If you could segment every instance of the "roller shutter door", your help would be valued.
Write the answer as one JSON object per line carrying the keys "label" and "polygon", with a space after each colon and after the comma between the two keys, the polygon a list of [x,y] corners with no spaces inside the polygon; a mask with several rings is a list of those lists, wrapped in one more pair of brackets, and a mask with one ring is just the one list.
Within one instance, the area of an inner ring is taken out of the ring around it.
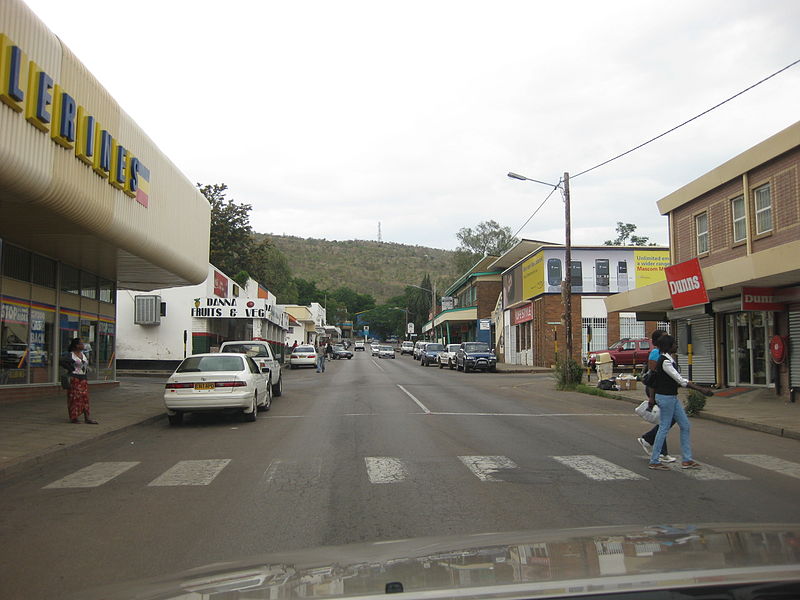
{"label": "roller shutter door", "polygon": [[679,363],[681,367],[681,373],[687,378],[689,374],[687,345],[688,339],[687,324],[691,324],[693,351],[692,380],[699,383],[712,384],[716,382],[714,330],[713,316],[704,316],[685,320],[677,320],[677,332],[679,352]]}
{"label": "roller shutter door", "polygon": [[789,350],[790,372],[790,386],[795,387],[800,386],[800,311],[797,312],[793,311],[789,313],[789,331],[790,335]]}

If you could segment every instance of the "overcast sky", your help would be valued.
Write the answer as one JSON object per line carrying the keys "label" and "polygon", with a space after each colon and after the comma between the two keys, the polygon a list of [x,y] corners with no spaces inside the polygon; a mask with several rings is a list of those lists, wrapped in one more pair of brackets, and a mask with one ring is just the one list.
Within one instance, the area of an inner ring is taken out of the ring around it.
{"label": "overcast sky", "polygon": [[[376,239],[379,220],[384,241],[454,248],[458,229],[492,218],[516,231],[548,193],[547,187],[506,178],[508,170],[555,183],[565,170],[575,174],[680,123],[800,57],[800,4],[797,0],[628,2],[313,1],[205,1],[27,0],[30,7],[63,40],[153,140],[193,182],[226,182],[234,199],[254,205],[252,221],[256,231],[333,239]],[[640,233],[666,244],[666,219],[660,216],[654,202],[708,170],[800,119],[800,64],[662,140],[572,182],[573,244],[595,244],[611,237],[617,220],[636,223]],[[563,242],[563,202],[556,193],[519,236]]]}

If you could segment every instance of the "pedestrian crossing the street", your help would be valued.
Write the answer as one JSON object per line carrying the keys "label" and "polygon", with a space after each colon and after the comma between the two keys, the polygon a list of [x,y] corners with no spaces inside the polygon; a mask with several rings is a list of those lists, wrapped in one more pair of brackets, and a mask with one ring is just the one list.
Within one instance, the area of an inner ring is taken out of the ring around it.
{"label": "pedestrian crossing the street", "polygon": [[[657,474],[647,470],[646,460],[638,467],[627,468],[595,455],[575,455],[540,457],[535,466],[518,464],[508,456],[496,455],[465,455],[456,457],[432,458],[364,457],[361,463],[365,478],[370,484],[386,486],[424,481],[434,466],[437,473],[450,473],[452,477],[468,480],[471,476],[486,484],[512,484],[520,479],[518,473],[545,469],[552,474],[557,465],[563,466],[562,476],[576,475],[597,482],[612,485],[616,482],[660,480],[671,475],[662,471]],[[236,463],[230,459],[179,460],[145,485],[154,488],[194,486],[210,486],[225,469],[235,468]],[[141,463],[137,461],[99,462],[91,464],[46,485],[42,489],[95,488],[122,480],[120,476],[136,472]],[[267,488],[306,485],[322,477],[325,471],[325,459],[317,457],[301,459],[274,459],[265,473],[264,481]],[[800,464],[769,455],[725,455],[726,458],[783,476],[800,478]],[[751,479],[752,473],[742,474],[703,462],[700,469],[681,469],[679,461],[670,465],[670,469],[674,474],[698,481],[743,481]]]}

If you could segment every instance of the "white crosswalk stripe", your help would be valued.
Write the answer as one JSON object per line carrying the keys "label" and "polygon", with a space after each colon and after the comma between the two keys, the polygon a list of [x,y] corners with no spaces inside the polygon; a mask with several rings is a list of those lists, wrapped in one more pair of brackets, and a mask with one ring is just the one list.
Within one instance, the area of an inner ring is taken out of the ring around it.
{"label": "white crosswalk stripe", "polygon": [[796,478],[800,478],[800,464],[775,457],[767,455],[739,455],[727,454],[726,457],[758,467]]}
{"label": "white crosswalk stripe", "polygon": [[64,488],[88,488],[97,487],[104,484],[132,468],[141,463],[137,462],[98,462],[83,468],[63,478],[46,485],[43,489]]}
{"label": "white crosswalk stripe", "polygon": [[506,456],[459,456],[459,458],[473,473],[478,478],[483,481],[491,482],[502,481],[494,475],[499,471],[518,468],[517,464]]}
{"label": "white crosswalk stripe", "polygon": [[149,483],[148,486],[204,486],[210,484],[225,467],[230,463],[230,459],[212,459],[210,460],[190,460],[180,461],[157,478]]}
{"label": "white crosswalk stripe", "polygon": [[571,456],[553,456],[552,458],[561,463],[576,470],[587,477],[594,480],[599,481],[630,480],[642,480],[646,478],[636,473],[593,455],[573,455]]}
{"label": "white crosswalk stripe", "polygon": [[409,473],[401,459],[385,457],[365,457],[365,462],[368,476],[371,483],[376,484],[396,483],[404,481],[407,478]]}
{"label": "white crosswalk stripe", "polygon": [[697,480],[709,481],[716,480],[749,480],[748,477],[731,472],[718,467],[712,466],[705,462],[700,463],[700,468],[696,469],[682,469],[680,466],[681,456],[677,456],[677,462],[670,465],[672,469],[680,471],[687,476]]}

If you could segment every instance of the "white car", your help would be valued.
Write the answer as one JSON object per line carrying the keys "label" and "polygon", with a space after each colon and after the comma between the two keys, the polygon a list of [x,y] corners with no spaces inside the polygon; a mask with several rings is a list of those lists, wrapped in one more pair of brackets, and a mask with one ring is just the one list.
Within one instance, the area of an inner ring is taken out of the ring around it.
{"label": "white car", "polygon": [[282,395],[282,376],[281,363],[274,357],[271,347],[267,341],[259,340],[243,340],[241,341],[227,341],[222,344],[220,348],[220,352],[225,353],[242,353],[252,358],[260,368],[269,367],[268,379],[272,389],[272,397],[278,397]]}
{"label": "white car", "polygon": [[400,351],[401,355],[406,354],[413,354],[414,348],[414,343],[410,341],[404,341],[401,345]]}
{"label": "white car", "polygon": [[359,350],[364,351],[365,349],[365,345],[363,341],[356,341],[354,345],[354,351],[358,351]]}
{"label": "white car", "polygon": [[308,366],[315,367],[317,360],[317,351],[312,345],[298,345],[292,352],[289,360],[290,368],[293,369],[303,366]]}
{"label": "white car", "polygon": [[391,346],[378,346],[379,354],[379,358],[390,358],[395,359],[396,357],[394,350]]}
{"label": "white car", "polygon": [[380,356],[380,352],[381,348],[382,347],[377,344],[371,344],[371,354],[373,357],[376,356]]}
{"label": "white car", "polygon": [[413,357],[415,360],[419,360],[420,356],[421,353],[424,348],[425,344],[429,342],[421,341],[419,341],[415,343],[413,351]]}
{"label": "white car", "polygon": [[452,370],[455,366],[455,355],[461,344],[447,344],[444,350],[439,353],[438,358],[438,365],[440,369],[446,366]]}
{"label": "white car", "polygon": [[168,379],[165,387],[164,400],[170,424],[178,425],[182,422],[184,413],[188,412],[229,411],[242,411],[246,421],[255,421],[259,408],[269,410],[271,403],[271,388],[268,384],[267,372],[263,373],[253,359],[244,354],[224,353],[209,353],[190,356],[183,360],[176,370]]}

